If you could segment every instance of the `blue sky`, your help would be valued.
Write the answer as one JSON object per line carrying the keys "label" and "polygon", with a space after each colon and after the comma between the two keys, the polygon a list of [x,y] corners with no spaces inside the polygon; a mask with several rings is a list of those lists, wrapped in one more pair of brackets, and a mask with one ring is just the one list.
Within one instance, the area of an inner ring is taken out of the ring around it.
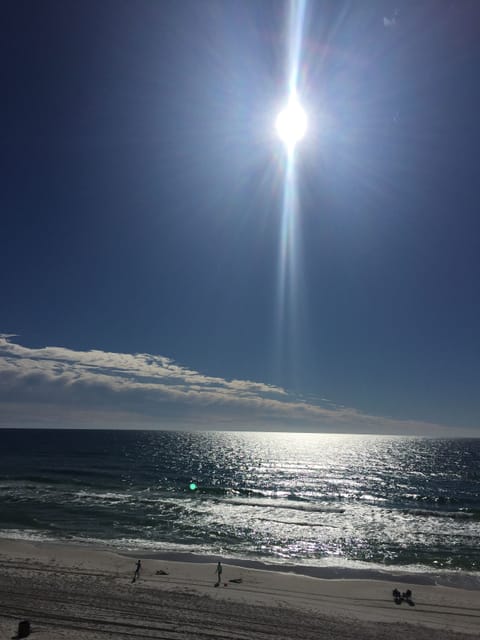
{"label": "blue sky", "polygon": [[478,82],[480,8],[477,2],[305,2],[297,88],[309,118],[309,130],[296,151],[296,205],[291,217],[296,239],[283,251],[285,151],[274,130],[275,116],[287,97],[289,10],[300,3],[257,1],[31,1],[16,0],[3,5],[1,191],[0,426],[86,426],[134,428],[226,428],[480,435],[479,193],[478,189],[480,86]]}

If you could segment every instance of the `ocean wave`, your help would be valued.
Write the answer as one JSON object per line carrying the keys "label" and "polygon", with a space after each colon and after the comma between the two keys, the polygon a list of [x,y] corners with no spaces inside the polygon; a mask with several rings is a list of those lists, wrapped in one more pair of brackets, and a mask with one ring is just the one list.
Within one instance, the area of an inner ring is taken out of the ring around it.
{"label": "ocean wave", "polygon": [[292,521],[283,520],[268,518],[258,518],[259,521],[271,522],[302,527],[323,527],[327,526],[329,527],[336,528],[335,526],[330,524],[321,523],[306,521],[296,521],[292,520]]}
{"label": "ocean wave", "polygon": [[414,509],[407,509],[402,512],[409,515],[424,517],[446,518],[457,519],[472,519],[478,517],[480,514],[476,514],[475,512],[461,511],[444,511],[436,510]]}
{"label": "ocean wave", "polygon": [[[186,494],[217,497],[247,498],[274,499],[282,499],[294,502],[310,502],[312,498],[301,495],[291,490],[265,489],[236,486],[213,486],[203,485],[199,482],[196,489],[192,491],[186,487],[179,493]],[[330,493],[321,494],[317,491],[314,492],[315,497],[320,496],[328,500]],[[305,494],[305,486],[301,491]],[[176,487],[177,492],[180,490]]]}
{"label": "ocean wave", "polygon": [[50,542],[61,542],[61,539],[56,536],[50,535],[46,532],[32,529],[18,529],[0,528],[0,538],[29,541]]}
{"label": "ocean wave", "polygon": [[222,497],[234,496],[249,498],[281,498],[294,501],[307,501],[309,500],[288,491],[262,490],[257,488],[254,489],[250,488],[219,486],[207,486],[199,485],[193,492],[189,491],[191,494],[219,496]]}
{"label": "ocean wave", "polygon": [[399,499],[404,500],[418,502],[427,504],[442,505],[453,505],[457,503],[461,502],[457,495],[433,495],[411,492],[407,492],[399,496]]}
{"label": "ocean wave", "polygon": [[127,502],[137,497],[130,493],[113,492],[109,491],[103,492],[92,492],[84,490],[79,490],[81,491],[76,491],[73,495],[75,499],[89,501],[97,501],[109,503],[122,502]]}
{"label": "ocean wave", "polygon": [[336,507],[315,505],[310,503],[307,504],[303,503],[296,504],[292,503],[286,503],[273,500],[255,501],[244,499],[246,500],[236,500],[232,499],[230,500],[225,500],[225,503],[238,506],[255,507],[281,509],[318,513],[327,513],[344,514],[345,509]]}

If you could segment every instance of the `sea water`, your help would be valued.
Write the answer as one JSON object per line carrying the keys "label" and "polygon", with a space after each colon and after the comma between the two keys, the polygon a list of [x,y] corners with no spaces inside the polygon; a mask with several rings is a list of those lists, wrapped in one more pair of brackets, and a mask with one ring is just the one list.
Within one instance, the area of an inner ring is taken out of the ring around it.
{"label": "sea water", "polygon": [[443,576],[446,584],[456,575],[469,573],[473,585],[480,583],[480,439],[436,439],[366,435],[218,432],[58,430],[0,430],[0,536],[100,544],[141,553],[179,552],[198,553],[289,566],[399,570]]}

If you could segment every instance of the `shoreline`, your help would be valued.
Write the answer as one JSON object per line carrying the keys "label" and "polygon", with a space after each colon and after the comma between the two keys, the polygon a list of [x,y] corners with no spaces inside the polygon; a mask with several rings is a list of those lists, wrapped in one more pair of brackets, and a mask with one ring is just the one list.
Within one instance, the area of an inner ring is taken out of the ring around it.
{"label": "shoreline", "polygon": [[155,551],[150,548],[135,548],[110,544],[106,541],[98,540],[72,539],[74,540],[33,537],[24,537],[6,536],[3,531],[0,535],[0,545],[2,540],[9,540],[34,544],[47,545],[68,546],[96,551],[106,551],[133,558],[204,564],[219,561],[243,568],[291,574],[320,579],[371,580],[405,583],[419,585],[443,586],[476,591],[480,591],[480,571],[473,571],[430,567],[425,565],[380,565],[374,563],[370,566],[365,562],[338,564],[322,564],[300,563],[241,557],[224,553],[213,553],[178,550],[161,550]]}
{"label": "shoreline", "polygon": [[411,571],[404,567],[397,568],[393,565],[384,568],[372,567],[359,568],[344,566],[319,566],[303,564],[265,562],[261,560],[245,559],[230,556],[181,552],[164,551],[144,553],[140,550],[132,551],[123,551],[110,549],[127,557],[178,562],[211,563],[219,561],[235,566],[272,572],[291,574],[312,578],[328,580],[372,580],[405,583],[417,585],[444,586],[475,591],[480,591],[480,572],[456,571],[435,572],[431,569]]}
{"label": "shoreline", "polygon": [[[410,582],[416,607],[395,605],[391,593],[396,586],[403,591],[406,584],[397,575],[393,580],[330,578],[313,577],[285,571],[283,566],[273,570],[239,565],[225,559],[221,588],[214,588],[216,557],[206,556],[180,560],[176,554],[152,558],[139,553],[126,553],[78,545],[31,542],[0,538],[0,638],[12,637],[14,621],[28,617],[37,628],[36,638],[90,640],[105,638],[105,625],[123,625],[116,637],[128,637],[128,625],[147,626],[150,631],[143,637],[168,638],[265,638],[260,631],[245,635],[242,623],[255,630],[263,619],[269,619],[270,627],[278,625],[273,637],[282,639],[309,638],[375,638],[387,634],[392,640],[429,639],[434,628],[438,639],[469,638],[480,631],[480,591]],[[221,615],[221,625],[229,627],[229,634],[219,635],[208,632],[212,616]],[[166,635],[147,635],[158,633],[158,616],[161,609],[161,619],[170,616],[172,626]],[[141,557],[142,571],[139,580],[132,584],[135,559]],[[71,628],[81,627],[80,631],[62,635],[59,625]],[[178,631],[179,620],[186,628]],[[330,635],[321,635],[328,627]]]}

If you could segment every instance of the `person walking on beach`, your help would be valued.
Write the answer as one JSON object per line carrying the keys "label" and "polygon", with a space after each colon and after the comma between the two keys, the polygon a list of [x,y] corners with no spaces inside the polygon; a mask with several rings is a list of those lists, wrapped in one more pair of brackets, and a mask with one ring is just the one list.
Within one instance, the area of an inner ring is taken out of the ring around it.
{"label": "person walking on beach", "polygon": [[138,579],[140,575],[141,565],[141,559],[137,560],[136,566],[132,582],[134,582]]}
{"label": "person walking on beach", "polygon": [[216,570],[217,578],[217,582],[216,586],[220,585],[222,572],[222,567],[221,562],[218,562],[217,565]]}

